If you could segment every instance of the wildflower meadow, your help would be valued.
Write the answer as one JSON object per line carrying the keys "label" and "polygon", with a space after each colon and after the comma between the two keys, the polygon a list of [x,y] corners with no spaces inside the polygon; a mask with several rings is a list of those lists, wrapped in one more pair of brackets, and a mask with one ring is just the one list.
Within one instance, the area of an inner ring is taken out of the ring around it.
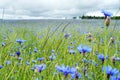
{"label": "wildflower meadow", "polygon": [[[0,80],[120,80],[120,28],[119,30],[120,25],[117,25],[117,23],[111,24],[113,22],[110,18],[112,15],[112,13],[104,11],[101,12],[105,15],[105,19],[99,23],[103,25],[103,26],[96,25],[96,27],[92,27],[87,24],[89,23],[85,23],[87,26],[74,24],[70,21],[73,21],[71,19],[68,23],[62,22],[56,24],[46,23],[42,22],[43,25],[38,24],[34,25],[35,22],[31,23],[29,22],[30,26],[26,26],[26,22],[24,20],[23,22],[19,21],[14,23],[14,25],[12,21],[11,22],[7,21],[2,24],[0,28]],[[79,24],[81,20],[78,20]],[[94,21],[92,24],[95,25]],[[20,25],[17,24],[22,24]],[[43,26],[41,27],[38,26]]]}

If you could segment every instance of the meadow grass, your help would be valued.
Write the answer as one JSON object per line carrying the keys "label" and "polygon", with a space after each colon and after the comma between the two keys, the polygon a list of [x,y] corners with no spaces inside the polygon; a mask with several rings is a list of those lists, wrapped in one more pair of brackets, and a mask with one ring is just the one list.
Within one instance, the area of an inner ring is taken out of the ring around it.
{"label": "meadow grass", "polygon": [[[71,28],[67,27],[67,23],[63,25],[62,23],[56,25],[52,24],[45,28],[39,28],[31,27],[33,28],[25,27],[4,27],[6,26],[1,27],[0,32],[0,44],[1,42],[0,51],[0,64],[2,67],[0,70],[0,79],[5,80],[78,80],[76,79],[72,79],[70,75],[67,75],[67,78],[64,78],[64,74],[56,70],[56,66],[64,64],[65,66],[69,65],[67,66],[73,67],[71,66],[77,67],[78,71],[82,76],[79,80],[107,80],[107,75],[105,71],[102,71],[102,67],[110,65],[114,68],[120,69],[119,60],[116,60],[114,65],[112,57],[115,55],[116,58],[120,56],[119,51],[120,53],[120,41],[119,43],[120,37],[120,33],[119,29],[113,31],[112,28],[108,28],[107,33],[105,29],[106,28],[99,28],[101,27],[96,28],[90,27],[88,24],[87,30],[88,28],[91,32],[92,36],[92,40],[88,42],[87,35],[88,34],[83,31],[73,27],[77,25],[75,25]],[[86,53],[84,57],[77,49],[77,47],[81,44],[86,45],[93,49],[90,53]],[[40,72],[36,71],[36,69],[32,70],[32,69],[35,65],[39,65],[41,64],[46,64],[46,68]],[[109,58],[104,60],[104,64],[99,58],[98,60],[98,54],[102,54],[110,56],[108,57]],[[51,60],[50,61],[49,56],[53,54],[54,54],[56,58],[55,60]],[[115,37],[115,41],[113,43],[109,41],[111,37]],[[21,43],[16,42],[17,39],[25,40],[25,42]],[[75,51],[74,54],[70,53],[69,51],[69,47],[71,48],[70,49]],[[65,34],[67,34],[65,33],[70,33],[70,34],[66,39],[64,35]],[[38,58],[44,58],[44,60],[38,62]],[[17,56],[16,52],[17,52],[20,51],[20,56]],[[85,74],[83,69],[87,69]],[[5,62],[10,61],[10,64],[9,64]],[[86,62],[83,61],[83,59],[86,59]],[[77,64],[78,66],[75,65]]]}

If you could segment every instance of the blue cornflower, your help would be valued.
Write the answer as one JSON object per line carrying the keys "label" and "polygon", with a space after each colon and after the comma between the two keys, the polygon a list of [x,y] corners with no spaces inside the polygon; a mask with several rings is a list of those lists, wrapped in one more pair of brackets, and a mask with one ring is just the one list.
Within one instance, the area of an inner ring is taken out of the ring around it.
{"label": "blue cornflower", "polygon": [[43,58],[38,58],[38,61],[43,61],[45,59]]}
{"label": "blue cornflower", "polygon": [[21,51],[17,51],[16,53],[18,57],[19,57],[21,53],[19,52]]}
{"label": "blue cornflower", "polygon": [[119,75],[116,75],[110,76],[110,80],[120,80],[120,73],[117,74]]}
{"label": "blue cornflower", "polygon": [[120,61],[120,57],[116,57],[115,59],[116,61]]}
{"label": "blue cornflower", "polygon": [[66,77],[71,71],[71,70],[69,66],[65,66],[64,65],[60,66],[56,66],[56,69],[60,72],[62,72]]}
{"label": "blue cornflower", "polygon": [[69,51],[70,54],[75,54],[75,51],[71,49]]}
{"label": "blue cornflower", "polygon": [[73,74],[71,74],[72,78],[74,79],[74,78],[78,79],[82,77],[82,75],[78,72],[77,71]]}
{"label": "blue cornflower", "polygon": [[107,54],[106,59],[103,54],[98,54],[98,58],[102,61],[103,64],[104,62],[105,61],[103,60],[108,59],[108,55]]}
{"label": "blue cornflower", "polygon": [[[74,78],[78,79],[82,77],[83,76],[79,73],[77,68],[73,67],[72,66],[70,74],[72,78]],[[78,67],[78,66],[79,65],[75,66]]]}
{"label": "blue cornflower", "polygon": [[39,51],[38,50],[35,46],[34,51],[35,53]]}
{"label": "blue cornflower", "polygon": [[120,72],[117,76],[117,80],[120,80]]}
{"label": "blue cornflower", "polygon": [[20,44],[26,41],[27,40],[16,39],[16,43],[17,42]]}
{"label": "blue cornflower", "polygon": [[52,53],[56,52],[54,51],[56,50],[52,50]]}
{"label": "blue cornflower", "polygon": [[105,66],[107,67],[103,67],[102,69],[104,73],[104,69],[106,72],[108,80],[110,77],[115,75],[119,73],[119,69],[118,71],[115,67],[113,70],[111,66]]}
{"label": "blue cornflower", "polygon": [[58,71],[63,73],[66,78],[69,73],[72,77],[73,78],[79,78],[79,75],[75,74],[78,73],[76,68],[75,67],[71,67],[62,65],[63,66],[56,66],[56,68]]}
{"label": "blue cornflower", "polygon": [[72,77],[73,78],[77,78],[75,79],[81,78],[81,74],[76,70],[78,69],[74,67],[64,66],[65,65],[58,66],[57,64],[56,69],[60,72],[62,72],[65,76],[66,78],[69,73]]}
{"label": "blue cornflower", "polygon": [[0,65],[0,69],[2,69],[4,67]]}
{"label": "blue cornflower", "polygon": [[6,61],[6,63],[7,65],[11,64],[11,61]]}
{"label": "blue cornflower", "polygon": [[[103,61],[105,60],[105,58],[103,54],[98,54],[98,58]],[[106,59],[108,59],[108,55],[107,54]]]}
{"label": "blue cornflower", "polygon": [[51,60],[55,60],[56,59],[56,55],[55,54],[51,54],[53,55],[49,56],[50,61]]}
{"label": "blue cornflower", "polygon": [[70,33],[66,33],[65,35],[64,33],[64,36],[66,39],[71,36]]}
{"label": "blue cornflower", "polygon": [[80,53],[85,53],[93,51],[91,50],[93,49],[87,46],[80,45],[80,46],[77,47],[77,48]]}
{"label": "blue cornflower", "polygon": [[107,16],[110,17],[113,15],[112,13],[105,10],[102,10],[102,12],[106,18]]}
{"label": "blue cornflower", "polygon": [[6,43],[4,42],[2,42],[2,46],[6,46]]}
{"label": "blue cornflower", "polygon": [[14,56],[15,54],[10,53],[10,56]]}
{"label": "blue cornflower", "polygon": [[116,78],[118,77],[115,75],[114,76],[110,76],[110,79],[108,80],[120,80]]}
{"label": "blue cornflower", "polygon": [[37,70],[39,72],[43,71],[46,67],[46,64],[40,64],[42,65],[37,65],[35,66],[35,70]]}

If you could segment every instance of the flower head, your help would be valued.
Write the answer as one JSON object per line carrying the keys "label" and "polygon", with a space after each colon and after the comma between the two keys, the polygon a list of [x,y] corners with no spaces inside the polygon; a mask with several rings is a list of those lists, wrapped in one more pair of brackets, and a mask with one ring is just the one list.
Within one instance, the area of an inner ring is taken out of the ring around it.
{"label": "flower head", "polygon": [[87,46],[83,46],[81,45],[77,47],[77,48],[80,53],[85,53],[93,51],[91,50],[93,49]]}
{"label": "flower head", "polygon": [[117,77],[117,80],[120,80],[120,72]]}
{"label": "flower head", "polygon": [[75,51],[71,49],[69,51],[70,54],[75,54]]}
{"label": "flower head", "polygon": [[0,65],[0,69],[2,69],[4,67]]}
{"label": "flower head", "polygon": [[40,64],[42,65],[37,65],[35,66],[35,70],[37,70],[39,72],[43,71],[46,67],[46,65],[44,64]]}
{"label": "flower head", "polygon": [[66,77],[71,71],[71,70],[69,66],[65,66],[64,65],[60,66],[56,66],[56,69],[60,72],[62,72]]}
{"label": "flower head", "polygon": [[43,61],[44,60],[43,56],[42,58],[38,58],[38,61]]}
{"label": "flower head", "polygon": [[50,61],[51,60],[55,60],[56,59],[56,55],[55,54],[51,54],[53,55],[49,56]]}
{"label": "flower head", "polygon": [[57,64],[56,69],[60,72],[61,72],[66,76],[69,74],[73,74],[78,70],[74,67],[64,66],[65,65],[59,66]]}
{"label": "flower head", "polygon": [[75,74],[71,74],[72,78],[74,79],[74,78],[78,79],[82,77],[82,75],[78,72],[73,73]]}
{"label": "flower head", "polygon": [[115,67],[113,70],[111,66],[105,66],[107,67],[103,67],[102,70],[106,72],[108,80],[111,76],[113,76],[119,73],[119,69],[118,71]]}
{"label": "flower head", "polygon": [[120,73],[117,74],[119,75],[110,76],[110,80],[120,80]]}
{"label": "flower head", "polygon": [[2,46],[6,46],[6,43],[4,42],[2,42]]}
{"label": "flower head", "polygon": [[66,33],[65,35],[64,33],[64,37],[67,39],[69,37],[71,37],[70,33]]}
{"label": "flower head", "polygon": [[78,72],[76,67],[72,67],[61,65],[63,66],[56,66],[56,68],[58,71],[63,73],[66,78],[68,74],[70,74],[72,78],[77,78],[75,79],[81,78],[81,74]]}
{"label": "flower head", "polygon": [[120,57],[116,57],[115,59],[116,61],[120,61]]}
{"label": "flower head", "polygon": [[26,41],[27,40],[16,39],[16,43],[17,42],[20,44]]}
{"label": "flower head", "polygon": [[105,59],[108,59],[108,54],[105,58],[103,54],[98,54],[98,57],[103,63]]}
{"label": "flower head", "polygon": [[53,53],[56,51],[54,50],[50,51]]}
{"label": "flower head", "polygon": [[15,56],[15,54],[11,53],[10,52],[10,56]]}
{"label": "flower head", "polygon": [[16,53],[18,57],[19,57],[21,53],[19,52],[21,51],[17,51]]}
{"label": "flower head", "polygon": [[38,50],[35,46],[34,51],[35,53],[39,51]]}
{"label": "flower head", "polygon": [[11,64],[11,61],[7,60],[9,61],[6,61],[7,66],[8,65]]}
{"label": "flower head", "polygon": [[110,18],[113,14],[112,13],[105,10],[102,10],[102,12],[106,18],[108,15]]}
{"label": "flower head", "polygon": [[104,61],[104,55],[103,54],[99,54],[98,57],[100,60]]}

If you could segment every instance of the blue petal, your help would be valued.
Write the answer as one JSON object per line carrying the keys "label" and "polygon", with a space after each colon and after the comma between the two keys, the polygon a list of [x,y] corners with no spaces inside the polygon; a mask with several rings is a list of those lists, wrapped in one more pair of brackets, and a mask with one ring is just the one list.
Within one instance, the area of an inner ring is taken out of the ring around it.
{"label": "blue petal", "polygon": [[6,61],[6,63],[7,65],[11,64],[11,61]]}
{"label": "blue petal", "polygon": [[71,74],[71,76],[73,79],[77,77],[77,78],[81,78],[82,76],[80,73],[76,72],[73,74]]}
{"label": "blue petal", "polygon": [[111,66],[107,66],[106,69],[106,73],[109,74],[111,73],[112,67]]}
{"label": "blue petal", "polygon": [[120,72],[117,77],[118,80],[120,80]]}
{"label": "blue petal", "polygon": [[105,70],[107,75],[108,73],[110,76],[112,68],[111,66],[105,66],[107,67],[103,67],[102,69],[103,73]]}
{"label": "blue petal", "polygon": [[91,52],[92,50],[92,48],[90,48],[87,46],[83,47],[84,50],[86,50],[86,52]]}
{"label": "blue petal", "polygon": [[120,59],[120,57],[116,57],[118,58],[116,58],[114,59],[119,61]]}
{"label": "blue petal", "polygon": [[78,51],[81,52],[82,50],[82,45],[81,45],[77,47]]}
{"label": "blue petal", "polygon": [[98,57],[99,59],[104,60],[104,55],[103,54],[99,54]]}
{"label": "blue petal", "polygon": [[0,69],[2,69],[4,67],[0,65]]}
{"label": "blue petal", "polygon": [[77,70],[75,67],[72,67],[70,71],[71,74],[75,73]]}
{"label": "blue petal", "polygon": [[117,75],[115,74],[119,73],[119,69],[118,71],[115,67],[112,71],[111,69],[111,75]]}
{"label": "blue petal", "polygon": [[113,15],[112,13],[105,10],[102,10],[102,12],[105,16],[109,16],[109,17]]}
{"label": "blue petal", "polygon": [[117,80],[116,76],[110,76],[110,80]]}

